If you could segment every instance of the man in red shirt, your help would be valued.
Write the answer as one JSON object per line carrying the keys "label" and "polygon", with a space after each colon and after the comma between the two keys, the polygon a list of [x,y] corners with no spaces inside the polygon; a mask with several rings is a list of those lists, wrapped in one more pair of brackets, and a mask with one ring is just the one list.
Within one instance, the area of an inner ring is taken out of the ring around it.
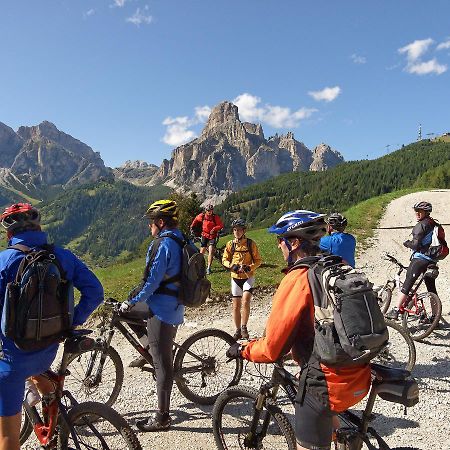
{"label": "man in red shirt", "polygon": [[211,267],[216,244],[218,240],[218,232],[224,228],[223,223],[218,215],[214,214],[214,208],[212,204],[206,206],[204,211],[196,216],[190,226],[191,231],[201,228],[201,246],[200,251],[203,255],[208,248],[208,257],[207,274],[211,274]]}
{"label": "man in red shirt", "polygon": [[250,341],[247,345],[235,344],[226,352],[229,357],[240,357],[254,362],[269,363],[274,362],[291,351],[293,357],[302,367],[303,381],[297,395],[295,410],[295,428],[298,450],[329,450],[331,445],[333,423],[337,414],[346,410],[364,398],[370,387],[371,379],[370,366],[366,364],[357,366],[335,368],[326,366],[315,359],[313,354],[314,334],[314,299],[308,279],[308,268],[301,266],[320,251],[318,247],[320,239],[326,232],[326,225],[324,215],[309,211],[299,210],[286,213],[268,231],[277,235],[277,243],[288,265],[285,276],[281,282],[273,299],[271,312],[267,321],[265,337]]}

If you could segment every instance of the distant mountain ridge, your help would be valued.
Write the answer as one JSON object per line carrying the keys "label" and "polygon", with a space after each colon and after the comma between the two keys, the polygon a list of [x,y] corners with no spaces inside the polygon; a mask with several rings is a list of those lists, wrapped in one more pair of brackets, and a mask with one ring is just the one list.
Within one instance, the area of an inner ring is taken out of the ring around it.
{"label": "distant mountain ridge", "polygon": [[112,169],[106,167],[98,152],[94,152],[92,148],[60,130],[52,122],[44,121],[38,125],[30,127],[22,126],[16,131],[0,121],[0,185],[7,189],[17,190],[25,195],[36,195],[40,199],[44,198],[49,187],[72,187],[97,181],[102,178],[113,179]]}
{"label": "distant mountain ridge", "polygon": [[165,160],[148,184],[165,184],[181,191],[193,191],[208,196],[229,194],[252,184],[266,180],[284,173],[303,171],[323,171],[345,161],[341,154],[326,144],[321,144],[311,151],[303,143],[296,140],[292,132],[266,139],[261,125],[240,121],[237,105],[226,101],[217,105],[212,111],[200,136],[192,141],[174,149],[170,160]]}

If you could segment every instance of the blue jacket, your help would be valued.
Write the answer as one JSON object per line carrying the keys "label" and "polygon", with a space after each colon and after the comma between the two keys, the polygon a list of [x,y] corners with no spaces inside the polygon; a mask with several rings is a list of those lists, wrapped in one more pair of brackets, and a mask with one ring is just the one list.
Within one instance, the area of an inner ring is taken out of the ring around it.
{"label": "blue jacket", "polygon": [[339,232],[333,232],[331,235],[325,236],[321,238],[320,245],[320,249],[335,255],[342,257],[350,266],[355,267],[355,257],[356,241],[353,235],[347,233]]}
{"label": "blue jacket", "polygon": [[[182,323],[184,318],[184,306],[179,303],[176,297],[164,294],[155,293],[163,280],[181,274],[182,249],[180,245],[174,240],[169,237],[165,237],[160,243],[154,259],[149,271],[149,274],[140,292],[134,298],[129,301],[132,305],[138,302],[145,301],[155,316],[163,322],[173,325],[177,325]],[[175,229],[162,231],[157,237],[163,237],[169,234],[173,234],[183,240],[182,231]],[[170,283],[165,286],[173,290],[178,290],[179,287],[177,283]],[[153,241],[148,248],[146,259],[146,265],[148,263],[153,244]]]}
{"label": "blue jacket", "polygon": [[[72,281],[73,285],[82,293],[79,303],[74,307],[73,326],[81,325],[103,300],[103,288],[96,276],[71,252],[62,248],[55,247],[55,255],[65,271],[67,280]],[[12,370],[19,369],[21,364],[28,366],[33,364],[33,360],[37,360],[41,358],[48,358],[50,353],[56,354],[58,345],[53,345],[46,349],[32,352],[18,349],[11,340],[5,337],[0,331],[0,337],[3,349],[5,362],[9,362]],[[6,249],[0,253],[0,314],[3,307],[7,283],[14,280],[20,263],[23,257],[23,253],[15,249]],[[32,248],[38,248],[48,242],[46,233],[39,231],[25,231],[16,235],[8,242],[8,246],[19,244]]]}

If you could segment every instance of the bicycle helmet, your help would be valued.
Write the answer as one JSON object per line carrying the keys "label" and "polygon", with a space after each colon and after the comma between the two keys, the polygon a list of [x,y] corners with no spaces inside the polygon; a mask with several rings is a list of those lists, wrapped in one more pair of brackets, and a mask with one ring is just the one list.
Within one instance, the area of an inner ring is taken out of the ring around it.
{"label": "bicycle helmet", "polygon": [[232,228],[238,227],[242,228],[246,228],[246,221],[240,218],[238,219],[233,220],[232,225],[231,223]]}
{"label": "bicycle helmet", "polygon": [[338,230],[342,230],[346,227],[348,222],[346,217],[340,214],[340,213],[334,212],[336,213],[332,213],[325,219],[328,224],[334,229]]}
{"label": "bicycle helmet", "polygon": [[295,210],[284,214],[276,223],[268,229],[268,232],[275,234],[282,238],[296,237],[310,242],[315,245],[319,242],[320,238],[326,234],[326,224],[324,219],[325,215],[310,211],[304,210]]}
{"label": "bicycle helmet", "polygon": [[158,200],[150,205],[146,212],[144,217],[148,217],[151,219],[167,218],[171,218],[178,219],[178,212],[177,203],[172,200]]}
{"label": "bicycle helmet", "polygon": [[12,233],[19,230],[32,230],[39,229],[41,216],[38,210],[28,203],[16,203],[6,208],[0,217],[1,223],[8,233]]}
{"label": "bicycle helmet", "polygon": [[416,211],[421,210],[425,212],[431,213],[432,211],[432,204],[428,202],[424,201],[420,201],[420,202],[414,204],[413,209]]}
{"label": "bicycle helmet", "polygon": [[214,207],[212,204],[209,204],[205,206],[205,211],[213,211]]}

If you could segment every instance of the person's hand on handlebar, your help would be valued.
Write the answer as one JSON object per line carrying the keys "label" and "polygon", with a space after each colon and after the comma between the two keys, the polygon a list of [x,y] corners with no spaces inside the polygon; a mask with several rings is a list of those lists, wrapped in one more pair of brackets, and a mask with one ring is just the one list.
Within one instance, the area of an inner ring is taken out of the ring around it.
{"label": "person's hand on handlebar", "polygon": [[134,304],[132,304],[128,301],[127,300],[121,303],[119,311],[122,313],[125,313],[130,311],[134,306]]}

